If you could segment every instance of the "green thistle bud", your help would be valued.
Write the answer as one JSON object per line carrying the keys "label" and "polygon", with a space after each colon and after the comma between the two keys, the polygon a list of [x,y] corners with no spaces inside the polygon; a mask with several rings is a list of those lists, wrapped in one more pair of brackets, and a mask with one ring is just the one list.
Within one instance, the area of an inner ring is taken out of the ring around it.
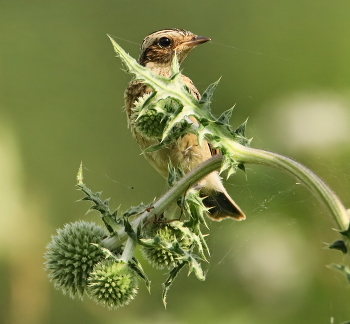
{"label": "green thistle bud", "polygon": [[[139,98],[135,103],[131,117],[131,121],[139,133],[148,138],[152,138],[161,139],[163,135],[164,130],[168,122],[176,115],[178,111],[182,109],[182,105],[172,98],[168,98],[159,100],[156,104],[147,102],[152,94],[149,93]],[[173,130],[174,136],[178,134],[178,132],[181,136],[188,123],[186,122],[181,122],[174,125]],[[146,109],[143,106],[148,105]]]}
{"label": "green thistle bud", "polygon": [[96,246],[90,243],[99,244],[103,238],[107,235],[105,229],[95,224],[82,221],[79,221],[74,223],[66,224],[63,229],[57,229],[57,235],[53,236],[51,242],[46,246],[47,251],[44,256],[47,261],[45,262],[46,270],[50,272],[48,276],[54,284],[55,288],[61,289],[64,294],[68,293],[73,299],[77,294],[81,299],[87,285],[87,279],[95,264],[102,260],[104,256],[103,252]]}
{"label": "green thistle bud", "polygon": [[157,110],[153,109],[148,109],[146,113],[141,116],[140,118],[135,121],[135,126],[137,130],[145,136],[149,138],[161,138],[166,124],[166,119],[164,114],[157,112]]}
{"label": "green thistle bud", "polygon": [[189,250],[193,242],[193,239],[180,230],[173,227],[169,225],[162,226],[154,230],[152,235],[154,237],[151,244],[149,239],[144,240],[147,244],[147,246],[142,246],[142,253],[145,259],[153,266],[159,269],[163,269],[165,268],[170,269],[175,267],[183,262],[180,258],[177,247],[183,250]]}
{"label": "green thistle bud", "polygon": [[88,280],[87,295],[96,302],[111,309],[115,309],[126,305],[135,298],[138,291],[138,280],[135,273],[125,262],[112,260],[103,260],[95,266]]}

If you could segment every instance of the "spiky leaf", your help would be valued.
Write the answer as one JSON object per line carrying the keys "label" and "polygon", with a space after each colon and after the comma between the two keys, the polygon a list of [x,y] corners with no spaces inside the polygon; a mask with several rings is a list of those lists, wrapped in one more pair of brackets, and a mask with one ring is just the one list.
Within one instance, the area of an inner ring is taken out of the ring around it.
{"label": "spiky leaf", "polygon": [[342,240],[337,240],[337,241],[329,245],[328,246],[329,249],[335,249],[340,251],[344,254],[346,254],[348,252],[347,249],[345,242]]}
{"label": "spiky leaf", "polygon": [[121,229],[122,225],[122,221],[121,218],[117,218],[118,209],[113,212],[110,211],[109,204],[109,198],[104,200],[100,198],[102,192],[94,192],[85,185],[82,181],[82,172],[80,170],[79,172],[81,179],[78,183],[77,186],[86,196],[80,200],[89,201],[93,203],[89,210],[97,210],[101,214],[101,218],[103,221],[106,227],[111,234],[116,235],[117,231]]}
{"label": "spiky leaf", "polygon": [[332,264],[329,266],[328,267],[336,270],[342,273],[346,278],[349,283],[350,283],[350,268],[344,265],[338,264]]}
{"label": "spiky leaf", "polygon": [[167,304],[166,301],[167,294],[176,277],[185,265],[186,264],[182,263],[180,264],[179,264],[171,270],[167,279],[163,284],[163,287],[162,300],[165,308]]}
{"label": "spiky leaf", "polygon": [[233,107],[229,109],[228,110],[223,112],[217,120],[216,123],[223,125],[227,125],[228,126],[230,125],[230,121],[234,107]]}
{"label": "spiky leaf", "polygon": [[147,289],[150,293],[151,283],[151,282],[148,278],[142,267],[141,263],[140,263],[134,256],[130,262],[129,260],[129,265],[131,269],[133,269],[140,279],[142,279],[145,283]]}
{"label": "spiky leaf", "polygon": [[344,231],[340,231],[340,235],[341,233],[342,235],[348,237],[346,238],[350,238],[350,224],[348,228],[348,229]]}
{"label": "spiky leaf", "polygon": [[210,113],[210,108],[211,100],[216,89],[221,79],[220,77],[218,80],[208,86],[206,90],[204,91],[200,100],[199,103],[201,105],[202,109],[208,111],[206,112]]}

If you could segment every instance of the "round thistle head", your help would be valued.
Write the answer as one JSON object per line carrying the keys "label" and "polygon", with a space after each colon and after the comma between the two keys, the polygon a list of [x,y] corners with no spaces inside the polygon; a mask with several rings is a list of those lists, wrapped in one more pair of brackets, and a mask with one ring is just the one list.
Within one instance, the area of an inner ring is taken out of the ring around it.
{"label": "round thistle head", "polygon": [[111,309],[115,309],[126,305],[135,298],[138,291],[138,280],[134,271],[124,262],[108,259],[110,260],[103,260],[95,266],[88,280],[87,295],[96,302]]}
{"label": "round thistle head", "polygon": [[[135,101],[135,106],[131,115],[131,121],[137,132],[150,139],[161,139],[167,125],[174,117],[178,111],[182,109],[182,105],[172,98],[161,99],[155,104],[149,104],[147,101],[151,94],[147,94]],[[175,124],[171,131],[171,136],[174,138],[179,138],[184,132],[188,124],[185,120]]]}
{"label": "round thistle head", "polygon": [[143,134],[147,138],[157,138],[157,139],[161,138],[166,125],[167,119],[165,114],[161,112],[157,112],[157,110],[151,107],[140,117],[141,118],[136,119],[138,117],[134,113],[135,120],[134,118],[134,124],[139,133]]}
{"label": "round thistle head", "polygon": [[142,246],[142,253],[145,259],[153,266],[159,269],[163,269],[165,268],[170,269],[184,262],[180,259],[180,255],[176,251],[176,246],[183,250],[189,250],[193,243],[193,239],[180,230],[172,227],[169,225],[162,225],[155,229],[150,231],[150,235],[153,239],[153,243]]}
{"label": "round thistle head", "polygon": [[76,296],[82,297],[87,285],[87,279],[95,264],[102,260],[104,256],[103,252],[96,246],[90,243],[100,244],[101,241],[107,234],[105,229],[95,224],[82,221],[66,224],[63,229],[57,229],[57,235],[52,236],[51,242],[46,247],[46,252],[44,256],[47,260],[45,263],[47,272],[49,270],[49,278],[54,284],[55,288],[61,289],[64,294],[68,293],[72,298]]}

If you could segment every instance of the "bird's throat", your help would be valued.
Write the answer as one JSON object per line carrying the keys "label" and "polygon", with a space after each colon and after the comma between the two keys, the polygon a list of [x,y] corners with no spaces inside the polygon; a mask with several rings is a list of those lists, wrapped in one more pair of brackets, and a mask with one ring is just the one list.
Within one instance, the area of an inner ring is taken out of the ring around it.
{"label": "bird's throat", "polygon": [[147,62],[145,66],[145,67],[149,68],[152,72],[169,78],[171,77],[171,64],[167,63],[151,62]]}

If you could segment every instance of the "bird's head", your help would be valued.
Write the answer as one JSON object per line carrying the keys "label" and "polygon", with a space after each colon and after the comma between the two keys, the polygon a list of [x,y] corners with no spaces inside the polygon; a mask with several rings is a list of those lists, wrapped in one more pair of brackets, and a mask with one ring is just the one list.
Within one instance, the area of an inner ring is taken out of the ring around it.
{"label": "bird's head", "polygon": [[152,68],[157,68],[166,67],[170,68],[172,60],[176,52],[180,64],[192,49],[198,45],[206,42],[210,40],[210,38],[196,35],[188,31],[177,29],[166,29],[157,31],[147,36],[142,42],[139,60],[139,64]]}

